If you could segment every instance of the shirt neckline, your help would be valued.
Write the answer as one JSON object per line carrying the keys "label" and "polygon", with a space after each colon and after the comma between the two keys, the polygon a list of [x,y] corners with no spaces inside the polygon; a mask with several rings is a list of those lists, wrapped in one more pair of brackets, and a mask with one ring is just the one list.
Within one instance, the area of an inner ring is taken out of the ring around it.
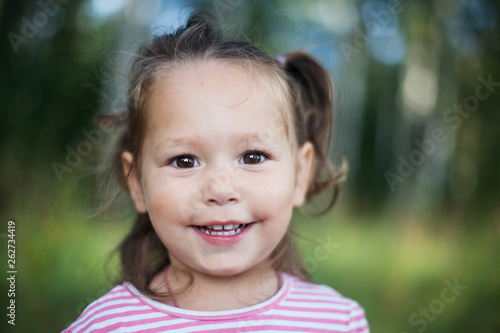
{"label": "shirt neckline", "polygon": [[247,307],[233,310],[215,311],[200,311],[184,309],[171,306],[149,298],[140,292],[128,281],[124,282],[124,286],[137,298],[144,304],[160,312],[162,312],[172,316],[189,319],[202,320],[220,320],[235,319],[254,315],[258,313],[263,312],[281,302],[288,293],[290,286],[290,276],[286,273],[279,271],[283,283],[277,293],[267,300],[263,302]]}

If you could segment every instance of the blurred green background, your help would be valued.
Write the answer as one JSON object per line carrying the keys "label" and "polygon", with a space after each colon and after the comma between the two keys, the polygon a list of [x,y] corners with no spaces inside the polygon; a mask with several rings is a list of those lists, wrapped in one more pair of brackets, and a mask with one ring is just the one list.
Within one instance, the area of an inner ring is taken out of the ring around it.
{"label": "blurred green background", "polygon": [[100,214],[98,219],[86,218],[98,208],[101,178],[96,176],[109,153],[113,129],[93,122],[96,114],[121,110],[130,55],[147,36],[177,27],[192,9],[206,9],[219,17],[229,37],[248,38],[273,55],[301,48],[312,53],[329,69],[335,82],[336,118],[332,158],[343,152],[349,161],[350,171],[342,186],[340,200],[332,212],[316,219],[297,211],[292,219],[298,232],[313,241],[299,241],[300,251],[316,282],[330,285],[345,295],[356,300],[365,308],[372,332],[500,332],[500,205],[500,133],[499,129],[500,81],[500,31],[498,27],[500,4],[491,0],[378,1],[368,0],[252,1],[230,0],[202,1],[63,0],[17,1],[0,1],[1,55],[0,187],[2,283],[2,308],[7,307],[7,221],[16,221],[16,327],[9,325],[3,314],[2,332],[59,332],[75,320],[86,306],[110,289],[118,271],[117,258],[109,254],[130,228],[130,203],[124,200],[113,209],[126,214]]}

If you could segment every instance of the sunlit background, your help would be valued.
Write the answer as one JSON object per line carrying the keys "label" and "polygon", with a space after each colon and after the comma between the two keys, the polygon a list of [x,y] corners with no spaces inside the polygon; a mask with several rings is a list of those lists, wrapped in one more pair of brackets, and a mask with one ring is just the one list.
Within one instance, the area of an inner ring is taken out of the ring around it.
{"label": "sunlit background", "polygon": [[[129,201],[123,200],[113,210],[88,219],[102,203],[99,174],[110,150],[114,128],[95,121],[96,114],[121,111],[128,68],[133,52],[150,36],[177,28],[192,10],[204,9],[219,17],[228,37],[249,39],[274,56],[300,48],[315,55],[331,73],[335,86],[336,119],[331,155],[334,160],[342,153],[348,158],[350,171],[342,185],[340,199],[331,213],[315,219],[298,210],[292,219],[298,232],[312,241],[299,240],[299,248],[315,282],[329,285],[363,305],[373,332],[500,332],[500,157],[499,107],[500,103],[500,56],[499,3],[491,0],[377,1],[320,0],[298,1],[261,1],[219,0],[213,1],[45,0],[37,1],[0,1],[1,50],[0,193],[1,221],[0,240],[2,268],[7,276],[7,220],[16,221],[16,327],[8,325],[4,314],[1,325],[9,332],[59,332],[75,320],[87,305],[110,289],[118,273],[117,257],[109,254],[128,231],[132,212]],[[2,278],[2,309],[9,305],[7,279]]]}

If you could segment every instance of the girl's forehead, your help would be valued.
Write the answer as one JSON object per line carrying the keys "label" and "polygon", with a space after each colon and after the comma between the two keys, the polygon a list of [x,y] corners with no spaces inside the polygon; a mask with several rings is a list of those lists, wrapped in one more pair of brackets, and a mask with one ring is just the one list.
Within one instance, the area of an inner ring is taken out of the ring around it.
{"label": "girl's forehead", "polygon": [[[181,63],[159,75],[153,88],[149,102],[147,127],[151,130],[157,127],[164,127],[166,122],[180,126],[206,125],[223,122],[229,126],[233,126],[230,120],[237,120],[239,115],[240,122],[247,122],[249,126],[260,126],[259,131],[274,135],[285,135],[286,139],[290,138],[289,131],[290,123],[286,114],[283,92],[276,88],[277,84],[269,73],[259,73],[256,69],[252,71],[233,61],[211,60],[205,61],[194,60],[187,62]],[[232,111],[230,119],[218,116],[219,112]],[[201,119],[206,123],[201,123]]]}
{"label": "girl's forehead", "polygon": [[192,61],[179,65],[160,75],[157,79],[153,89],[149,103],[151,111],[166,109],[173,111],[186,110],[190,108],[201,107],[207,110],[214,110],[216,105],[223,109],[242,108],[250,112],[260,109],[264,109],[268,112],[258,114],[272,117],[281,116],[284,107],[279,101],[274,93],[262,82],[262,77],[258,78],[258,74],[252,73],[247,69],[233,62],[211,61]]}
{"label": "girl's forehead", "polygon": [[175,87],[184,87],[188,86],[192,89],[206,89],[213,86],[218,86],[224,89],[226,84],[243,91],[247,90],[254,84],[251,73],[243,67],[233,62],[226,62],[214,60],[199,60],[195,59],[193,60],[180,62],[165,70],[160,70],[156,82],[156,86],[161,85],[166,86],[171,85],[170,89],[175,89]]}

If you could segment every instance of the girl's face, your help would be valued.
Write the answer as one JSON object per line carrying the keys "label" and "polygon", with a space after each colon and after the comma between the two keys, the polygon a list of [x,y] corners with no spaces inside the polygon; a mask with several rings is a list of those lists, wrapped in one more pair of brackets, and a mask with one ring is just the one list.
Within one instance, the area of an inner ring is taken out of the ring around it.
{"label": "girl's face", "polygon": [[[172,263],[182,265],[188,269],[215,276],[225,276],[238,274],[266,261],[283,236],[289,224],[293,206],[302,205],[307,188],[313,155],[312,144],[306,143],[298,150],[298,172],[295,174],[295,161],[285,130],[279,106],[269,91],[251,83],[250,77],[239,66],[214,61],[202,63],[189,63],[174,70],[158,82],[148,102],[147,128],[142,149],[140,178],[133,176],[128,183],[138,212],[148,212],[155,230],[169,252]],[[133,156],[125,151],[123,158],[125,173],[129,169]]]}

